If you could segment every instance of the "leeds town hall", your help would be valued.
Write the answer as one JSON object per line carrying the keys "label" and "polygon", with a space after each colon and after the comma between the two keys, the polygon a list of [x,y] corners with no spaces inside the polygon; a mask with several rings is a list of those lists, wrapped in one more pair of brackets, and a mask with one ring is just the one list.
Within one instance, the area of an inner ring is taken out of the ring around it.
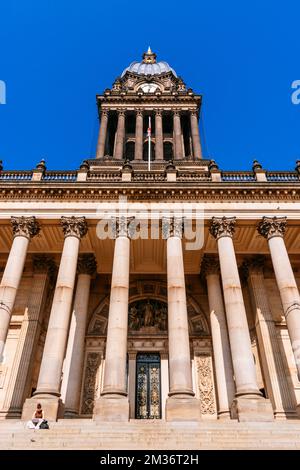
{"label": "leeds town hall", "polygon": [[[300,161],[289,171],[268,171],[257,161],[246,171],[223,171],[216,162],[203,156],[199,125],[201,98],[166,61],[159,61],[149,47],[140,61],[132,62],[103,93],[96,96],[100,125],[95,157],[81,160],[77,170],[52,171],[42,159],[32,170],[15,171],[0,167],[0,448],[172,449],[249,448],[300,448]],[[41,405],[50,426],[48,431],[27,429],[26,425],[36,410],[37,404]]]}

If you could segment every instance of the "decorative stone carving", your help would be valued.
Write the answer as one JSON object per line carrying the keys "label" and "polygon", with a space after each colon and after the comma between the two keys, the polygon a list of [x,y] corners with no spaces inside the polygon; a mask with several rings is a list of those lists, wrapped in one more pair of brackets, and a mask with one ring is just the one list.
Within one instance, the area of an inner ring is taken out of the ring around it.
{"label": "decorative stone carving", "polygon": [[205,277],[206,275],[213,274],[219,274],[220,270],[219,261],[217,257],[213,255],[204,254],[201,264],[201,276]]}
{"label": "decorative stone carving", "polygon": [[79,239],[83,237],[87,232],[87,225],[85,217],[74,217],[76,216],[68,217],[62,216],[61,219],[61,223],[63,231],[65,238],[69,236],[73,236],[79,238]]}
{"label": "decorative stone carving", "polygon": [[236,217],[227,217],[223,216],[225,217],[219,218],[213,217],[211,222],[210,231],[211,235],[217,240],[222,237],[233,237],[235,229],[236,219]]}
{"label": "decorative stone carving", "polygon": [[162,219],[162,231],[163,237],[164,239],[168,239],[170,237],[177,237],[182,238],[184,230],[184,226],[183,219],[182,217],[173,217],[169,219],[164,217]]}
{"label": "decorative stone carving", "polygon": [[149,328],[154,329],[161,331],[167,331],[167,305],[160,301],[152,299],[147,300],[140,300],[130,304],[129,309],[129,313],[128,317],[129,321],[129,329],[136,331],[145,332],[149,332]]}
{"label": "decorative stone carving", "polygon": [[197,356],[195,360],[196,362],[196,367],[198,383],[198,390],[200,399],[201,407],[201,414],[216,414],[216,407],[214,393],[214,389],[212,375],[212,361],[210,355],[204,355],[202,356]]}
{"label": "decorative stone carving", "polygon": [[89,415],[93,413],[94,404],[96,397],[97,392],[96,387],[96,383],[97,371],[101,361],[101,355],[96,352],[89,352],[87,356],[86,366],[85,370],[84,381],[83,394],[81,410],[81,414],[87,414]]}
{"label": "decorative stone carving", "polygon": [[135,227],[136,226],[132,227],[131,223],[134,219],[134,217],[128,217],[122,216],[117,218],[115,217],[112,218],[112,229],[113,237],[116,238],[121,236],[125,236],[130,238]]}
{"label": "decorative stone carving", "polygon": [[90,254],[85,254],[79,255],[78,259],[77,270],[78,274],[88,274],[92,276],[96,270],[97,266],[97,263],[94,254],[88,253]]}
{"label": "decorative stone carving", "polygon": [[11,222],[12,226],[13,234],[14,237],[18,236],[22,236],[27,238],[30,239],[32,238],[39,233],[40,229],[40,228],[39,224],[34,216],[28,217],[20,216],[22,217],[11,217]]}
{"label": "decorative stone carving", "polygon": [[53,287],[56,278],[57,272],[57,267],[53,258],[47,255],[41,254],[35,254],[32,259],[33,263],[33,268],[34,272],[39,273],[48,273],[49,278],[50,282],[50,287]]}
{"label": "decorative stone carving", "polygon": [[265,216],[259,223],[257,229],[260,235],[261,235],[268,240],[273,237],[284,237],[285,231],[286,230],[287,218],[285,217],[267,217]]}

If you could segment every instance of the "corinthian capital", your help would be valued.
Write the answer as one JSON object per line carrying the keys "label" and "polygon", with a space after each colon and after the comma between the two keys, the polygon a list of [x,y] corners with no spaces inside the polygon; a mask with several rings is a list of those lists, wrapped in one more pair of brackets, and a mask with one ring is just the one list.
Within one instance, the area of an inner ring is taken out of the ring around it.
{"label": "corinthian capital", "polygon": [[285,233],[287,220],[286,222],[286,217],[267,217],[265,216],[259,223],[257,227],[259,234],[266,238],[268,240],[272,238],[273,237],[283,237]]}
{"label": "corinthian capital", "polygon": [[220,270],[219,261],[217,257],[213,255],[205,254],[204,255],[201,264],[201,276],[202,276],[206,277],[207,275],[214,274],[219,274]]}
{"label": "corinthian capital", "polygon": [[79,255],[77,267],[77,270],[78,274],[86,274],[93,275],[96,269],[97,265],[95,257],[92,253],[88,253],[90,254],[85,254]]}
{"label": "corinthian capital", "polygon": [[61,223],[63,231],[65,238],[69,236],[73,236],[78,238],[81,239],[87,232],[87,225],[85,217],[76,217],[74,216],[70,217],[66,217],[62,216],[61,219]]}
{"label": "corinthian capital", "polygon": [[222,237],[233,237],[235,229],[236,219],[235,217],[227,217],[223,216],[225,217],[219,218],[213,217],[211,222],[210,231],[213,237],[217,240]]}
{"label": "corinthian capital", "polygon": [[162,227],[163,239],[167,239],[171,237],[177,237],[182,238],[184,230],[183,218],[181,217],[177,217],[167,218],[163,217],[162,220]]}
{"label": "corinthian capital", "polygon": [[132,236],[132,231],[136,228],[131,225],[131,223],[134,219],[134,217],[128,217],[123,216],[119,217],[113,217],[112,220],[112,230],[114,238],[117,238],[121,236],[130,237]]}
{"label": "corinthian capital", "polygon": [[22,216],[23,217],[11,217],[11,222],[12,226],[13,234],[14,237],[21,236],[31,239],[32,238],[39,233],[40,229],[40,227],[35,217],[34,216],[30,217],[26,217]]}

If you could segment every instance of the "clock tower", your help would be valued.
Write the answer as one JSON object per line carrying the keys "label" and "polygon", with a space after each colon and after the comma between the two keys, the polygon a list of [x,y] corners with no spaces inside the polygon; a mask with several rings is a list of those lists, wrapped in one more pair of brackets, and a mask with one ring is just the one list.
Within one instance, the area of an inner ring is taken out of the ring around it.
{"label": "clock tower", "polygon": [[196,94],[191,88],[187,88],[184,82],[167,62],[163,61],[157,62],[156,55],[149,47],[141,62],[132,62],[114,82],[111,89],[106,89],[102,95],[97,95],[97,102],[100,122],[100,126],[96,157],[98,162],[113,160],[117,161],[130,160],[134,166],[148,159],[147,129],[150,116],[152,129],[151,148],[151,159],[156,163],[162,163],[170,160],[192,162],[202,159],[202,152],[198,125],[199,113],[201,105],[201,95]]}

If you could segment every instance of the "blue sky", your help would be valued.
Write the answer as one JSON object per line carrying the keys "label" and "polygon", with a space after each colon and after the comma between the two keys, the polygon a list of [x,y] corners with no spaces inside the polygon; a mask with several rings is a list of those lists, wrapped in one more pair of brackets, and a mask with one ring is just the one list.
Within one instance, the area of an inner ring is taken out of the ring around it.
{"label": "blue sky", "polygon": [[195,0],[183,2],[150,0],[144,2],[120,0],[105,2],[98,0],[2,0],[0,4],[0,38],[1,44],[0,79],[6,83],[6,105],[0,105],[0,156],[6,169],[31,169],[42,158],[46,159],[48,169],[78,169],[82,159],[94,157],[98,130],[95,95],[111,85],[114,80],[131,61],[139,59],[149,44],[161,60],[166,60],[185,81],[187,85],[203,95],[203,109],[201,127],[204,132],[204,155],[216,160],[222,169],[250,169],[255,157],[268,169],[294,169],[296,159],[300,159],[300,105],[291,104],[292,82],[300,79],[300,43],[299,39],[300,3],[296,1],[277,2],[268,0],[234,1]]}

